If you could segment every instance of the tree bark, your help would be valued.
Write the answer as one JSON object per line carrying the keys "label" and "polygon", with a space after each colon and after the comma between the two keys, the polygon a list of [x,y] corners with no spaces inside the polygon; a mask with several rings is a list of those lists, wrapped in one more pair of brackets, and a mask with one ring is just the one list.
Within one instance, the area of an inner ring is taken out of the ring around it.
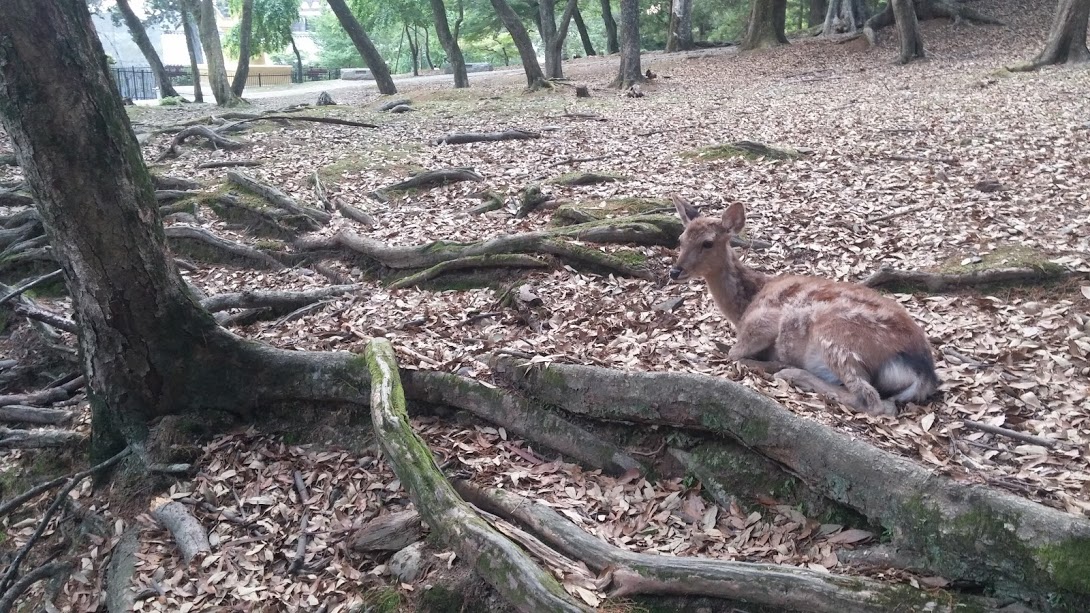
{"label": "tree bark", "polygon": [[573,13],[577,6],[577,0],[568,0],[559,23],[556,22],[555,7],[555,0],[539,0],[539,25],[545,46],[545,56],[546,62],[545,73],[547,78],[554,79],[563,78],[562,64],[564,44]]}
{"label": "tree bark", "polygon": [[1090,0],[1059,0],[1045,48],[1031,63],[1024,67],[1017,67],[1023,70],[1032,69],[1051,64],[1074,64],[1090,61],[1090,50],[1087,46],[1088,19],[1090,19]]}
{"label": "tree bark", "polygon": [[808,26],[813,27],[821,24],[825,21],[827,2],[830,0],[809,0],[809,5]]}
{"label": "tree bark", "polygon": [[666,52],[672,52],[682,50],[689,50],[693,48],[692,27],[692,12],[693,0],[673,0],[671,11],[670,27],[668,33]]}
{"label": "tree bark", "polygon": [[161,97],[179,97],[174,88],[159,56],[150,40],[142,23],[131,7],[129,0],[117,0],[117,5],[130,32],[134,41],[146,59],[159,82]]}
{"label": "tree bark", "polygon": [[451,65],[455,84],[455,88],[469,88],[469,82],[464,57],[458,43],[458,37],[464,17],[464,9],[463,0],[458,0],[459,15],[454,27],[453,34],[450,28],[446,13],[446,8],[443,0],[430,0],[436,26],[437,35]]}
{"label": "tree bark", "polygon": [[534,88],[540,86],[545,80],[545,76],[537,59],[537,53],[520,18],[505,0],[489,0],[511,36],[519,52],[526,76],[528,87]]}
{"label": "tree bark", "polygon": [[618,77],[614,84],[622,89],[627,88],[644,80],[640,64],[641,60],[639,25],[639,0],[621,0],[621,58]]}
{"label": "tree bark", "polygon": [[243,0],[239,29],[239,56],[236,70],[231,87],[234,94],[241,97],[247,83],[251,50],[253,23],[253,0]]}
{"label": "tree bark", "polygon": [[741,44],[741,50],[749,50],[776,46],[789,43],[785,35],[786,9],[786,0],[752,0],[749,21],[746,34]]}
{"label": "tree bark", "polygon": [[619,53],[620,49],[618,34],[618,27],[612,13],[611,4],[611,0],[601,0],[602,15],[607,39],[607,54]]}
{"label": "tree bark", "polygon": [[200,43],[195,33],[192,21],[193,17],[189,9],[183,1],[180,5],[181,20],[188,53],[190,60],[191,73],[193,82],[194,94],[194,102],[203,103],[203,94],[201,84],[201,76],[199,68],[199,51]]}
{"label": "tree bark", "polygon": [[296,58],[297,69],[300,81],[301,82],[305,82],[305,77],[303,73],[303,63],[302,58],[294,37],[289,31],[288,37],[291,47]]}
{"label": "tree bark", "polygon": [[838,34],[853,33],[861,29],[867,18],[867,10],[863,0],[830,0],[824,20],[822,35],[827,37]]}
{"label": "tree bark", "polygon": [[371,71],[380,93],[388,95],[398,93],[388,67],[376,48],[351,11],[344,0],[326,0],[343,28],[349,36],[358,51]]}
{"label": "tree bark", "polygon": [[597,55],[585,23],[577,6],[572,16],[581,40],[586,56],[593,56]]}
{"label": "tree bark", "polygon": [[916,9],[912,0],[890,0],[889,6],[894,18],[900,41],[900,63],[905,64],[917,58],[925,58],[925,52],[916,14]]}
{"label": "tree bark", "polygon": [[413,31],[409,30],[409,24],[404,24],[404,34],[408,42],[410,54],[410,63],[413,76],[419,76],[419,61],[418,46],[416,41],[414,41]]}
{"label": "tree bark", "polygon": [[236,106],[243,101],[234,93],[227,76],[221,42],[217,27],[215,10],[213,4],[213,0],[185,0],[190,3],[190,8],[198,18],[198,28],[206,62],[208,77],[217,105],[229,107]]}

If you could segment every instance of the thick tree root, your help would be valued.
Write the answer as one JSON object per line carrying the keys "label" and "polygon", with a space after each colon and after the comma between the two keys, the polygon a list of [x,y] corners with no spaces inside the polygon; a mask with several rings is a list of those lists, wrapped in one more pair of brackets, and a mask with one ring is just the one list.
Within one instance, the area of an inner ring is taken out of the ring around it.
{"label": "thick tree root", "polygon": [[331,216],[323,211],[302,205],[279,189],[236,171],[227,171],[227,177],[230,182],[260,196],[276,207],[297,215],[302,215],[312,218],[316,223],[325,224],[331,220]]}
{"label": "thick tree root", "polygon": [[166,176],[156,175],[152,175],[153,184],[157,190],[167,190],[171,189],[180,190],[197,190],[201,188],[201,183],[188,179]]}
{"label": "thick tree root", "polygon": [[[283,210],[269,207],[255,206],[232,194],[221,194],[204,199],[204,203],[212,207],[223,219],[244,223],[250,233],[259,236],[270,236],[282,239],[295,239],[303,232],[317,230],[320,226],[315,220],[305,215],[296,215]],[[222,208],[215,209],[217,205]]]}
{"label": "thick tree root", "polygon": [[428,189],[440,186],[463,181],[483,181],[485,178],[470,168],[443,168],[419,173],[404,181],[377,190],[384,193],[404,191],[415,189]]}
{"label": "thick tree root", "polygon": [[201,300],[201,305],[209,312],[217,312],[229,309],[240,308],[258,308],[295,309],[332,297],[352,293],[362,289],[363,285],[354,284],[333,286],[303,291],[264,291],[260,290],[218,294]]}
{"label": "thick tree root", "polygon": [[0,422],[19,423],[26,423],[40,425],[58,425],[66,423],[74,417],[74,412],[56,409],[34,407],[19,405],[0,406]]}
{"label": "thick tree root", "polygon": [[206,532],[201,524],[183,504],[175,501],[167,501],[152,510],[152,516],[172,534],[186,565],[189,565],[198,554],[210,553],[211,549]]}
{"label": "thick tree root", "polygon": [[[962,484],[929,471],[917,463],[876,448],[832,428],[794,415],[772,400],[729,380],[689,374],[631,373],[584,366],[527,364],[522,360],[501,356],[494,359],[494,371],[539,401],[602,419],[695,428],[725,435],[784,466],[818,492],[857,511],[888,529],[898,547],[924,555],[929,570],[942,577],[987,585],[1000,592],[1037,600],[1049,593],[1062,594],[1065,601],[1090,605],[1090,582],[1085,574],[1084,552],[1090,545],[1090,519],[1080,518],[989,487]],[[980,548],[980,542],[1003,543],[1002,548]]]}
{"label": "thick tree root", "polygon": [[248,261],[260,268],[273,269],[284,269],[284,264],[266,253],[243,244],[221,238],[202,228],[193,226],[175,225],[164,229],[166,235],[172,243],[182,240],[194,241],[231,257]]}
{"label": "thick tree root", "polygon": [[549,507],[515,494],[495,488],[484,488],[466,481],[456,481],[455,488],[466,500],[485,510],[526,526],[549,545],[600,572],[611,569],[612,589],[610,596],[615,598],[643,594],[710,596],[785,610],[831,613],[853,611],[883,613],[890,610],[890,603],[922,599],[935,602],[932,611],[980,610],[976,607],[994,608],[995,601],[973,597],[960,597],[947,593],[905,593],[908,589],[858,577],[844,577],[788,566],[643,554],[617,548],[587,533]]}
{"label": "thick tree root", "polygon": [[420,285],[453,271],[493,268],[549,268],[551,264],[540,259],[521,254],[507,253],[503,254],[469,256],[439,263],[422,271],[402,278],[388,285],[392,289],[401,289]]}
{"label": "thick tree root", "polygon": [[419,513],[414,510],[406,510],[377,517],[360,527],[349,539],[349,546],[352,550],[360,552],[389,551],[398,551],[424,537],[424,533]]}
{"label": "thick tree root", "polygon": [[63,271],[59,269],[57,270],[28,281],[15,287],[0,298],[0,306],[21,295],[25,292],[41,284],[46,283],[55,279],[63,276]]}
{"label": "thick tree root", "polygon": [[461,500],[444,477],[424,442],[412,431],[405,408],[405,401],[392,348],[384,338],[369,342],[365,356],[371,375],[371,413],[374,430],[386,457],[409,494],[421,516],[445,544],[455,550],[517,610],[527,612],[581,612],[586,610],[572,600],[552,576],[542,570],[516,545],[493,530]]}
{"label": "thick tree root", "polygon": [[18,599],[34,584],[40,581],[70,572],[74,567],[73,563],[68,561],[47,563],[31,571],[13,583],[0,598],[0,613],[8,613],[13,610]]}
{"label": "thick tree root", "polygon": [[412,101],[408,99],[394,99],[396,100],[389,101],[383,104],[376,108],[377,111],[382,112],[390,111],[396,107],[401,106],[407,106],[412,104]]}
{"label": "thick tree root", "polygon": [[0,407],[12,405],[45,405],[69,399],[73,393],[85,385],[85,378],[80,376],[62,385],[39,391],[21,394],[0,395]]}
{"label": "thick tree root", "polygon": [[224,133],[230,132],[236,130],[241,126],[248,123],[265,120],[282,122],[295,121],[301,121],[354,127],[373,128],[378,128],[378,125],[333,117],[324,117],[293,115],[288,116],[284,115],[269,114],[253,117],[244,118],[216,129],[217,132]]}
{"label": "thick tree root", "polygon": [[197,166],[198,169],[226,168],[231,167],[252,167],[261,166],[263,162],[256,160],[225,160],[223,161],[215,161],[202,163]]}
{"label": "thick tree root", "polygon": [[0,449],[29,449],[65,447],[82,444],[88,437],[84,434],[72,431],[47,429],[32,429],[28,430],[14,429],[0,427]]}
{"label": "thick tree root", "polygon": [[[948,18],[956,24],[963,20],[976,24],[1004,26],[1003,22],[985,15],[961,3],[949,3],[932,0],[929,4],[930,10],[922,14],[917,10],[917,17],[920,21],[937,18]],[[895,21],[892,3],[888,3],[883,11],[872,16],[864,23],[863,34],[871,47],[877,46],[877,34],[881,29],[894,25]],[[911,4],[916,5],[912,0],[905,0]]]}
{"label": "thick tree root", "polygon": [[405,394],[412,400],[454,407],[468,411],[480,418],[503,427],[516,434],[574,459],[585,465],[618,475],[630,470],[645,472],[643,466],[620,448],[575,425],[556,414],[530,401],[458,375],[433,371],[407,370],[402,373]]}
{"label": "thick tree root", "polygon": [[485,133],[459,133],[453,134],[437,139],[436,144],[462,144],[480,142],[489,142],[511,140],[522,140],[537,139],[541,137],[540,133],[523,130],[514,129],[501,132]]}
{"label": "thick tree root", "polygon": [[182,130],[175,135],[170,145],[156,158],[156,162],[161,162],[170,158],[176,157],[180,154],[179,147],[189,138],[197,136],[207,139],[212,146],[218,149],[234,150],[246,146],[246,144],[223,136],[216,131],[204,126],[192,126]]}
{"label": "thick tree root", "polygon": [[1014,284],[1018,285],[1037,284],[1058,280],[1077,275],[1074,271],[1060,268],[1046,267],[1007,268],[991,269],[962,273],[937,273],[918,271],[905,271],[884,267],[865,279],[862,283],[869,287],[880,287],[886,285],[897,285],[922,287],[931,292],[940,292],[944,290],[993,284]]}

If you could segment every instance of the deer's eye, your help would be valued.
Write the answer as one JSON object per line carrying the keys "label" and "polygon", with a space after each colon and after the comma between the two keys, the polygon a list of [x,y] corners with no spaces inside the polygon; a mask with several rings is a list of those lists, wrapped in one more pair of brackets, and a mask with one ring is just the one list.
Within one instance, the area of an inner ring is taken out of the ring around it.
{"label": "deer's eye", "polygon": [[704,249],[708,249],[712,248],[714,244],[712,240],[707,240],[703,241],[702,246]]}

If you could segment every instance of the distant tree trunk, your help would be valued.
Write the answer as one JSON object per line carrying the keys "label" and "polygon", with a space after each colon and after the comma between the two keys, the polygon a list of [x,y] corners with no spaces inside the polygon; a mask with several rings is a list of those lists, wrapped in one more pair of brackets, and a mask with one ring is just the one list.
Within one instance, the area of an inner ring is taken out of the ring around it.
{"label": "distant tree trunk", "polygon": [[420,65],[418,53],[419,49],[417,41],[414,41],[414,32],[410,30],[407,24],[404,27],[404,32],[408,42],[411,60],[412,75],[419,76],[419,67]]}
{"label": "distant tree trunk", "polygon": [[236,96],[242,96],[247,83],[251,50],[253,15],[253,0],[243,0],[241,16],[239,26],[239,56],[236,71],[232,83],[232,90]]}
{"label": "distant tree trunk", "polygon": [[582,43],[586,56],[592,56],[597,55],[585,23],[577,6],[572,15],[574,21]]}
{"label": "distant tree trunk", "polygon": [[622,89],[627,88],[640,82],[644,79],[641,68],[639,24],[639,0],[621,0],[621,58],[618,77],[614,84]]}
{"label": "distant tree trunk", "polygon": [[1090,0],[1059,0],[1045,47],[1033,61],[1025,65],[1014,67],[1015,70],[1032,70],[1049,64],[1075,64],[1090,61],[1090,50],[1087,45],[1088,20],[1090,20]]}
{"label": "distant tree trunk", "polygon": [[458,0],[458,6],[459,14],[452,34],[447,17],[444,0],[430,0],[436,26],[437,35],[451,65],[455,84],[455,88],[469,88],[469,81],[464,58],[458,42],[461,25],[464,19],[464,6],[462,0]]}
{"label": "distant tree trunk", "polygon": [[159,56],[149,38],[143,25],[138,17],[133,11],[128,0],[117,0],[117,5],[129,30],[134,41],[144,56],[159,82],[161,97],[178,97],[178,93],[174,88]]}
{"label": "distant tree trunk", "polygon": [[505,0],[489,0],[511,36],[519,52],[529,87],[534,88],[541,86],[546,80],[537,59],[537,55],[527,32],[520,18]]}
{"label": "distant tree trunk", "polygon": [[811,27],[818,25],[823,24],[826,17],[826,7],[828,0],[809,0],[809,5],[808,26]]}
{"label": "distant tree trunk", "polygon": [[617,24],[613,16],[611,8],[611,0],[601,0],[602,15],[607,38],[606,53],[611,54],[618,53],[620,49]]}
{"label": "distant tree trunk", "polygon": [[751,8],[749,21],[746,34],[740,46],[742,50],[749,50],[775,46],[789,43],[785,35],[786,17],[786,0],[751,0]]}
{"label": "distant tree trunk", "polygon": [[890,0],[889,6],[893,14],[900,41],[900,63],[905,64],[917,58],[925,58],[925,52],[919,28],[915,7],[912,0]]}
{"label": "distant tree trunk", "polygon": [[539,26],[545,46],[545,56],[546,62],[545,73],[547,78],[554,79],[563,78],[562,64],[564,44],[572,16],[577,4],[577,0],[568,0],[558,25],[556,21],[555,8],[555,0],[539,0]]}
{"label": "distant tree trunk", "polygon": [[692,14],[693,0],[673,0],[666,47],[667,53],[682,50],[689,50],[693,48],[692,29]]}
{"label": "distant tree trunk", "polygon": [[430,40],[429,29],[426,27],[424,27],[424,36],[425,40],[423,48],[423,54],[426,61],[430,70],[434,70],[434,65],[432,59],[430,55]]}
{"label": "distant tree trunk", "polygon": [[180,8],[181,18],[183,30],[190,61],[194,92],[194,102],[203,103],[203,91],[202,93],[199,53],[200,43],[197,38],[192,21],[193,17],[189,10],[183,3]]}
{"label": "distant tree trunk", "polygon": [[350,38],[374,77],[380,93],[388,95],[398,93],[393,81],[388,67],[368,36],[354,16],[344,0],[326,0],[339,22]]}
{"label": "distant tree trunk", "polygon": [[295,40],[289,29],[288,36],[289,41],[294,54],[296,56],[297,68],[300,82],[306,81],[303,72],[303,61]]}
{"label": "distant tree trunk", "polygon": [[198,28],[206,62],[208,77],[217,105],[226,107],[235,106],[242,103],[242,99],[233,92],[226,73],[221,41],[219,35],[216,20],[216,15],[212,0],[189,0],[191,4],[191,9],[198,17]]}
{"label": "distant tree trunk", "polygon": [[836,34],[854,33],[862,28],[867,18],[867,10],[864,0],[830,0],[825,17],[822,34],[824,36],[832,36]]}

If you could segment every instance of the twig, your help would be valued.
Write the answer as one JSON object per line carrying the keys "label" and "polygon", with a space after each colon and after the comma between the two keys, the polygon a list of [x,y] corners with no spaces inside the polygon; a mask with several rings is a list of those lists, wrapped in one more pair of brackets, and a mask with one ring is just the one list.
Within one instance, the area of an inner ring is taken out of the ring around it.
{"label": "twig", "polygon": [[11,586],[0,599],[0,613],[7,613],[12,610],[17,599],[36,582],[70,571],[74,565],[70,562],[65,561],[46,564],[31,571],[15,582]]}
{"label": "twig", "polygon": [[0,305],[4,304],[28,290],[41,284],[51,280],[63,274],[63,270],[59,269],[52,272],[34,279],[16,287],[6,295],[0,298]]}
{"label": "twig", "polygon": [[1053,448],[1060,446],[1060,442],[1052,439],[1040,437],[1004,428],[970,420],[963,420],[964,425],[968,428],[992,434],[1006,437],[1023,442],[1035,445]]}
{"label": "twig", "polygon": [[869,218],[865,219],[867,223],[875,223],[888,220],[932,207],[934,205],[928,203],[911,206],[896,210],[890,213],[876,217]]}
{"label": "twig", "polygon": [[302,568],[305,560],[305,556],[308,538],[307,533],[309,518],[309,511],[304,511],[301,518],[296,553],[288,569],[288,573],[292,575],[297,574]]}
{"label": "twig", "polygon": [[947,346],[943,346],[940,351],[945,355],[957,359],[961,363],[973,368],[979,369],[988,368],[989,364],[975,359],[959,352]]}
{"label": "twig", "polygon": [[606,155],[582,158],[572,158],[564,160],[561,160],[550,165],[552,167],[570,164],[576,164],[585,162],[598,161],[612,157],[613,154],[604,154]]}
{"label": "twig", "polygon": [[70,492],[85,478],[112,466],[131,453],[131,449],[127,447],[111,458],[95,466],[81,472],[74,474],[69,482],[60,492],[54,501],[42,516],[35,531],[15,556],[2,579],[0,579],[0,590],[7,592],[14,584],[20,565],[32,548],[41,537],[52,518],[62,505]]}

